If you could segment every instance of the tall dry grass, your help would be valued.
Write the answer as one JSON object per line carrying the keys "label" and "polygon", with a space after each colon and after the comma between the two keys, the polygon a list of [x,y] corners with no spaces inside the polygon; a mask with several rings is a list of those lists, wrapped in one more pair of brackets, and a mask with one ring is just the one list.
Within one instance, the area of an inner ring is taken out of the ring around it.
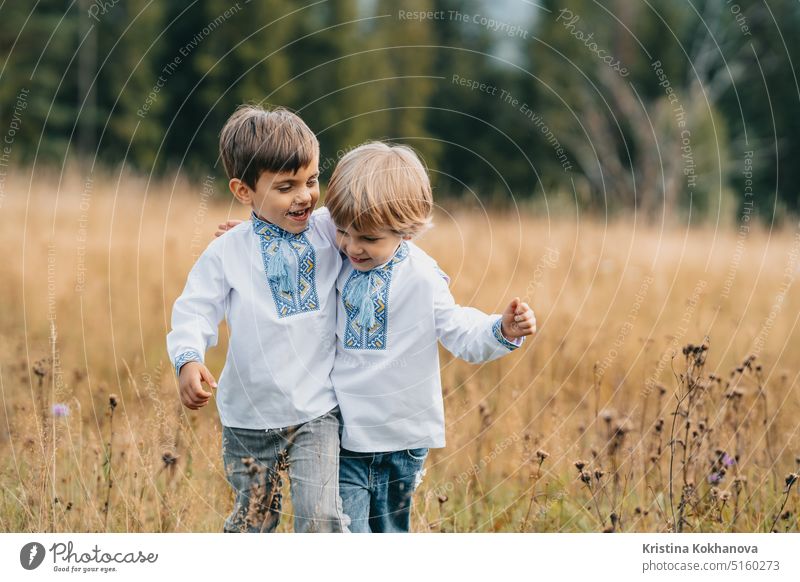
{"label": "tall dry grass", "polygon": [[[438,210],[435,228],[419,241],[451,276],[454,295],[462,303],[497,312],[515,294],[530,302],[537,315],[540,333],[523,349],[499,362],[475,367],[442,354],[449,446],[432,452],[415,504],[414,529],[425,531],[798,531],[798,497],[792,476],[800,469],[798,294],[791,281],[798,275],[798,230],[771,231],[750,224],[752,230],[647,226],[630,219],[607,223],[582,216],[540,216],[530,210],[487,214],[454,205]],[[233,502],[221,466],[219,421],[213,406],[193,414],[181,408],[164,345],[172,305],[197,254],[207,245],[219,220],[247,215],[226,193],[179,179],[154,182],[124,173],[95,174],[90,182],[75,169],[63,173],[17,172],[8,179],[0,205],[2,260],[0,328],[0,531],[218,531]],[[225,341],[207,357],[213,372],[222,369]]]}

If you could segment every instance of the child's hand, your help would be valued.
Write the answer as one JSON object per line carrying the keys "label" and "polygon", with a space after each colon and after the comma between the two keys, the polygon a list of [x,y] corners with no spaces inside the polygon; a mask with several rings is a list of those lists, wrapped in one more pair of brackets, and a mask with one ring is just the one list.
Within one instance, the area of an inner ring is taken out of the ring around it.
{"label": "child's hand", "polygon": [[502,315],[502,322],[501,326],[502,332],[506,339],[513,340],[536,333],[536,322],[534,313],[527,304],[523,302],[517,297],[512,300]]}
{"label": "child's hand", "polygon": [[219,237],[227,231],[233,228],[239,224],[243,222],[242,220],[232,219],[226,222],[218,224],[218,229],[215,233],[215,237]]}
{"label": "child's hand", "polygon": [[195,362],[188,362],[181,367],[179,378],[179,387],[180,397],[183,405],[192,410],[197,410],[206,405],[212,394],[204,390],[201,383],[204,382],[214,388],[218,387],[216,381],[211,373],[202,363],[194,361]]}

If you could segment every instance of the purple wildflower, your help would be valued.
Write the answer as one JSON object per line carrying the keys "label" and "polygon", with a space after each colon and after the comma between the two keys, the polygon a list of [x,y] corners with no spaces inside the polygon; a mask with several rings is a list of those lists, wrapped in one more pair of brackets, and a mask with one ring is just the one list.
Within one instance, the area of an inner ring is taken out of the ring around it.
{"label": "purple wildflower", "polygon": [[723,477],[722,473],[716,472],[715,472],[710,474],[708,478],[708,482],[713,485],[715,485],[719,484]]}
{"label": "purple wildflower", "polygon": [[729,467],[735,464],[735,460],[726,453],[724,453],[722,459],[722,464],[727,467]]}
{"label": "purple wildflower", "polygon": [[69,415],[69,408],[67,404],[61,403],[57,403],[52,405],[52,409],[51,410],[53,417],[65,417]]}

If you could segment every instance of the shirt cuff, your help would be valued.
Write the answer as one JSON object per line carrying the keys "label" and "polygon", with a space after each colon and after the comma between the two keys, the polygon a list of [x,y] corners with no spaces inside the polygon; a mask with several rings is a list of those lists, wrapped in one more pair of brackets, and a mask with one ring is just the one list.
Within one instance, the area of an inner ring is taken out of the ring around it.
{"label": "shirt cuff", "polygon": [[174,363],[176,374],[179,376],[181,368],[186,363],[194,361],[202,363],[202,359],[199,354],[199,353],[193,350],[189,350],[181,354],[176,358]]}
{"label": "shirt cuff", "polygon": [[524,338],[518,338],[514,341],[507,340],[502,332],[502,318],[498,318],[492,326],[493,335],[497,341],[510,350],[514,350],[521,346],[524,341]]}

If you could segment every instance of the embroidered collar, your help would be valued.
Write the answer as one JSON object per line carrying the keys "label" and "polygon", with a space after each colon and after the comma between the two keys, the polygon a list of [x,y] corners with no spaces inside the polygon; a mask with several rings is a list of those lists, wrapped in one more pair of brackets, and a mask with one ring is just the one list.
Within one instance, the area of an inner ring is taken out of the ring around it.
{"label": "embroidered collar", "polygon": [[410,253],[409,247],[406,241],[403,240],[393,256],[387,262],[368,271],[356,271],[357,274],[365,274],[377,271],[386,271],[391,269],[395,265],[406,259]]}
{"label": "embroidered collar", "polygon": [[316,288],[316,251],[307,236],[308,228],[299,233],[292,233],[261,219],[254,212],[251,217],[255,234],[258,238],[265,274],[274,299],[278,316],[282,318],[320,309],[320,304]]}
{"label": "embroidered collar", "polygon": [[308,230],[308,226],[304,230],[299,233],[292,233],[285,230],[272,223],[266,221],[257,216],[254,210],[251,214],[251,218],[255,234],[272,238],[276,237],[289,240],[294,240],[301,236]]}
{"label": "embroidered collar", "polygon": [[410,251],[407,243],[402,241],[392,258],[382,265],[367,271],[352,271],[342,291],[342,300],[347,316],[347,323],[345,329],[344,347],[351,349],[385,349],[388,323],[389,299],[389,291],[394,266],[408,257]]}

